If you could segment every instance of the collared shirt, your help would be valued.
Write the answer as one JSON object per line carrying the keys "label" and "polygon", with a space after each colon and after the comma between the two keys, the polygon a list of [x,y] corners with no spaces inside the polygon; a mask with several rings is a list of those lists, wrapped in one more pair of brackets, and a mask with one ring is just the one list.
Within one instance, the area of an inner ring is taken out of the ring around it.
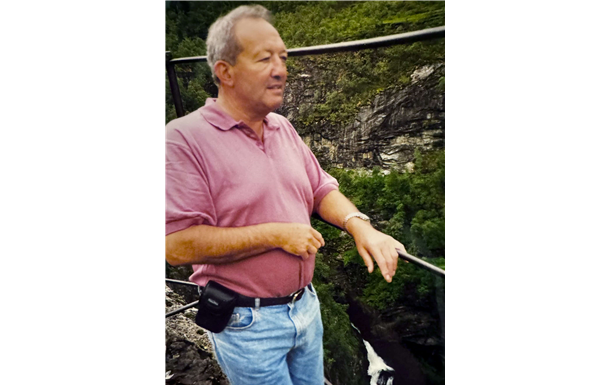
{"label": "collared shirt", "polygon": [[[215,104],[215,99],[208,99],[203,107],[183,117],[171,121],[166,127],[166,235],[196,225],[207,225],[221,227],[239,227],[274,222],[310,224],[310,217],[326,194],[338,188],[337,180],[321,169],[315,157],[286,118],[274,113],[268,114],[264,120],[264,142],[260,140],[254,131],[244,123],[235,121]],[[189,280],[202,286],[213,280],[242,294],[253,297],[275,297],[286,296],[307,285],[313,277],[315,258],[303,259],[278,248],[237,262],[218,265],[201,264],[193,266],[194,271]]]}

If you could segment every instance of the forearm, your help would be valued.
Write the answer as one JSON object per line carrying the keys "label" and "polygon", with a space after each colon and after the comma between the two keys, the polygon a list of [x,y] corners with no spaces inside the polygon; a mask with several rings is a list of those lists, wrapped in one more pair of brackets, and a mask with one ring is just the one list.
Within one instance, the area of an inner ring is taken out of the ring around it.
{"label": "forearm", "polygon": [[353,235],[352,230],[359,226],[372,227],[369,223],[356,218],[349,220],[347,224],[347,229],[343,227],[343,221],[348,214],[357,212],[359,211],[353,203],[339,191],[334,190],[330,192],[323,198],[318,207],[318,214],[326,221],[334,225],[347,231]]}
{"label": "forearm", "polygon": [[266,223],[257,225],[231,228],[202,225],[190,227],[184,230],[173,233],[166,236],[166,259],[171,265],[202,264],[223,264],[238,261],[259,254],[277,247],[276,229],[273,223]]}

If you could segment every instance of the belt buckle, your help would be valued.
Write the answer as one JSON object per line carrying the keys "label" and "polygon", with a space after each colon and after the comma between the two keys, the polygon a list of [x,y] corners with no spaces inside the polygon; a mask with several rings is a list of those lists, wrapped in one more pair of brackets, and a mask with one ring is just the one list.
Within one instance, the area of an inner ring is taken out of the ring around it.
{"label": "belt buckle", "polygon": [[296,301],[298,296],[302,293],[303,293],[304,289],[303,288],[297,291],[293,294],[292,302],[290,303],[294,304]]}

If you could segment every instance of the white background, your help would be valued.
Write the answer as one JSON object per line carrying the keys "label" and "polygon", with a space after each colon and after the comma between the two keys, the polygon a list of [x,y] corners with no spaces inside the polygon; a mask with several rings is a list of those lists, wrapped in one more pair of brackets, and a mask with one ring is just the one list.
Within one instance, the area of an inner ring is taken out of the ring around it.
{"label": "white background", "polygon": [[[164,4],[160,2],[14,3],[4,3],[0,23],[2,42],[2,132],[0,141],[2,220],[3,384],[164,384],[164,30]],[[564,384],[603,383],[609,338],[607,314],[608,220],[608,72],[606,10],[593,3],[562,5],[551,2],[448,2],[446,10],[446,134],[447,206],[446,375],[448,384]]]}

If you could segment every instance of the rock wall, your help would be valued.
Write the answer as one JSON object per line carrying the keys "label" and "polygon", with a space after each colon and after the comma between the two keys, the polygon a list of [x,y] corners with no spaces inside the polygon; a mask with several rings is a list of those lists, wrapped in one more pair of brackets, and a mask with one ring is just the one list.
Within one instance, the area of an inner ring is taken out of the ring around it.
{"label": "rock wall", "polygon": [[444,72],[444,62],[418,68],[410,76],[411,82],[402,89],[391,88],[381,92],[367,105],[362,107],[350,123],[340,126],[333,125],[326,121],[316,122],[310,127],[305,127],[298,124],[298,117],[312,110],[312,105],[321,101],[324,97],[325,91],[316,90],[315,69],[292,77],[287,86],[284,104],[277,112],[287,117],[293,124],[305,142],[312,150],[322,165],[326,167],[350,168],[369,168],[376,166],[386,169],[393,167],[403,169],[412,166],[416,149],[423,152],[444,147],[445,123]]}

